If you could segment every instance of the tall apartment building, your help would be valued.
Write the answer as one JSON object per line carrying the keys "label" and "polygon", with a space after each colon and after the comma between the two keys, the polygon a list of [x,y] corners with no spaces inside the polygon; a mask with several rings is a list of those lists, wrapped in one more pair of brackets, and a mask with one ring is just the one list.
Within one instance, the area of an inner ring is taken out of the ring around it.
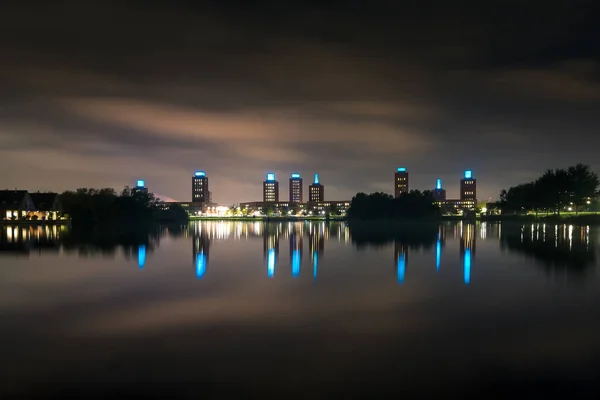
{"label": "tall apartment building", "polygon": [[196,171],[192,177],[192,202],[198,202],[209,203],[211,200],[211,195],[209,190],[208,179],[204,171]]}
{"label": "tall apartment building", "polygon": [[279,202],[279,185],[275,178],[275,173],[267,173],[266,179],[263,183],[263,202]]}
{"label": "tall apartment building", "polygon": [[289,182],[289,203],[303,203],[302,183],[302,179],[299,173],[292,173]]}
{"label": "tall apartment building", "polygon": [[409,175],[407,170],[403,167],[399,167],[395,173],[394,184],[395,189],[394,191],[396,199],[403,193],[408,193],[409,189]]}

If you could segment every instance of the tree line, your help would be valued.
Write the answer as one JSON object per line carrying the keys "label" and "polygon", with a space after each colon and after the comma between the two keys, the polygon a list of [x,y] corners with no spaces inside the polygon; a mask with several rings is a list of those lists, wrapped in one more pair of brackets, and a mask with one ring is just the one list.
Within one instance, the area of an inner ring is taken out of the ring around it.
{"label": "tree line", "polygon": [[91,188],[80,188],[74,191],[67,191],[61,194],[61,200],[64,214],[75,224],[123,223],[162,221],[188,221],[188,215],[180,205],[169,205],[168,207],[151,193],[126,186],[119,194],[112,188],[95,189]]}
{"label": "tree line", "polygon": [[582,164],[578,164],[564,169],[550,169],[535,180],[505,189],[500,192],[500,206],[505,213],[509,212],[520,214],[532,211],[536,213],[543,212],[559,215],[565,207],[572,207],[577,213],[598,195],[598,189],[600,182],[597,174],[591,170],[589,166]]}
{"label": "tree line", "polygon": [[397,199],[386,193],[378,192],[370,194],[360,193],[353,197],[347,214],[349,219],[354,220],[380,220],[384,219],[391,220],[428,219],[435,219],[441,216],[440,208],[434,204],[434,199],[431,191],[425,191],[413,190],[409,192],[401,194]]}

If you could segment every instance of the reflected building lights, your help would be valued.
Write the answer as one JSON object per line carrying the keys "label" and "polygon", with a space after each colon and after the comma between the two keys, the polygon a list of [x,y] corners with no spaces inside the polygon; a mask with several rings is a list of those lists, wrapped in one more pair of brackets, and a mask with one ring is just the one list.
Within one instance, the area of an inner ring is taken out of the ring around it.
{"label": "reflected building lights", "polygon": [[207,266],[207,257],[202,250],[196,255],[196,275],[198,279],[202,279],[206,272]]}
{"label": "reflected building lights", "polygon": [[406,265],[406,261],[405,254],[401,254],[398,256],[397,265],[397,279],[399,284],[403,284],[404,282]]}
{"label": "reflected building lights", "polygon": [[438,237],[438,239],[436,243],[436,271],[438,271],[440,270],[441,260],[442,246],[441,241]]}
{"label": "reflected building lights", "polygon": [[267,273],[269,278],[273,278],[274,276],[275,270],[276,258],[275,249],[271,247],[268,251],[267,258]]}

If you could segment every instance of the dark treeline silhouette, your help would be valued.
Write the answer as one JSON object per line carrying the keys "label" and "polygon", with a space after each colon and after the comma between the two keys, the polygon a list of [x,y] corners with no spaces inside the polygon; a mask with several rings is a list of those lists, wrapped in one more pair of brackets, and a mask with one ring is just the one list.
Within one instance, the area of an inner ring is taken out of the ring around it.
{"label": "dark treeline silhouette", "polygon": [[528,225],[516,225],[508,224],[502,226],[502,234],[500,244],[502,249],[506,249],[512,252],[519,252],[538,262],[537,265],[542,267],[549,274],[562,273],[572,276],[582,276],[587,272],[592,272],[596,264],[596,258],[595,241],[585,227],[578,227],[563,225],[542,224]]}
{"label": "dark treeline silhouette", "polygon": [[583,206],[588,205],[588,201],[593,200],[597,195],[600,182],[597,174],[589,169],[588,165],[578,164],[565,169],[550,169],[534,181],[517,185],[501,191],[499,204],[504,212],[522,214],[530,211],[550,213],[560,215],[561,210],[566,206],[572,206],[577,214]]}
{"label": "dark treeline silhouette", "polygon": [[178,205],[171,205],[166,209],[162,202],[151,193],[133,188],[125,187],[119,195],[113,188],[96,189],[82,188],[72,191],[66,191],[61,196],[64,211],[74,224],[82,224],[89,225],[105,223],[123,223],[165,221],[187,221],[189,215]]}
{"label": "dark treeline silhouette", "polygon": [[350,234],[352,243],[358,248],[363,248],[369,246],[377,247],[386,245],[395,242],[399,242],[412,249],[429,248],[433,247],[438,237],[439,227],[438,223],[416,224],[379,224],[375,225],[360,221],[355,221],[349,225]]}
{"label": "dark treeline silhouette", "polygon": [[408,193],[401,194],[397,199],[386,193],[379,192],[370,194],[360,193],[353,197],[347,216],[349,220],[360,220],[364,221],[371,220],[403,220],[428,219],[435,220],[440,217],[440,209],[433,204],[434,200],[431,191],[423,191],[413,190]]}

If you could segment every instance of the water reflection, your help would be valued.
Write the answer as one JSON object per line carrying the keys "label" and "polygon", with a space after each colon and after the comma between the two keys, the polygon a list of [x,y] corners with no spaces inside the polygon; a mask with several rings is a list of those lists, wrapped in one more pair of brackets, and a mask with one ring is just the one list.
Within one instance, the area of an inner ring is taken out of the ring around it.
{"label": "water reflection", "polygon": [[[415,262],[414,255],[421,253],[426,254],[432,269],[439,272],[443,264],[456,265],[455,252],[447,251],[448,246],[458,248],[463,283],[469,286],[473,281],[473,272],[485,266],[476,266],[477,242],[498,242],[501,249],[531,257],[548,272],[562,271],[579,274],[596,265],[594,230],[588,226],[531,224],[506,224],[451,222],[438,225],[422,224],[393,226],[379,225],[349,225],[342,222],[247,223],[227,221],[202,221],[183,226],[172,226],[149,229],[104,229],[98,230],[70,229],[64,226],[33,226],[5,225],[0,228],[0,255],[24,256],[48,254],[76,254],[81,257],[114,257],[119,250],[128,259],[136,260],[139,269],[145,269],[163,238],[183,238],[192,242],[192,262],[196,279],[202,279],[210,273],[209,267],[211,243],[215,241],[235,241],[262,238],[264,263],[268,277],[274,278],[279,263],[280,245],[288,246],[290,277],[297,278],[310,273],[316,282],[321,270],[326,243],[333,242],[363,251],[370,247],[381,248],[392,247],[396,281],[400,284],[410,281],[411,269],[422,268],[423,261]],[[308,255],[304,255],[304,242],[308,242]]]}
{"label": "water reflection", "polygon": [[596,253],[594,242],[590,240],[590,226],[558,225],[537,224],[505,226],[500,240],[501,248],[509,251],[523,254],[532,259],[548,273],[563,272],[578,275],[586,272],[596,265]]}

